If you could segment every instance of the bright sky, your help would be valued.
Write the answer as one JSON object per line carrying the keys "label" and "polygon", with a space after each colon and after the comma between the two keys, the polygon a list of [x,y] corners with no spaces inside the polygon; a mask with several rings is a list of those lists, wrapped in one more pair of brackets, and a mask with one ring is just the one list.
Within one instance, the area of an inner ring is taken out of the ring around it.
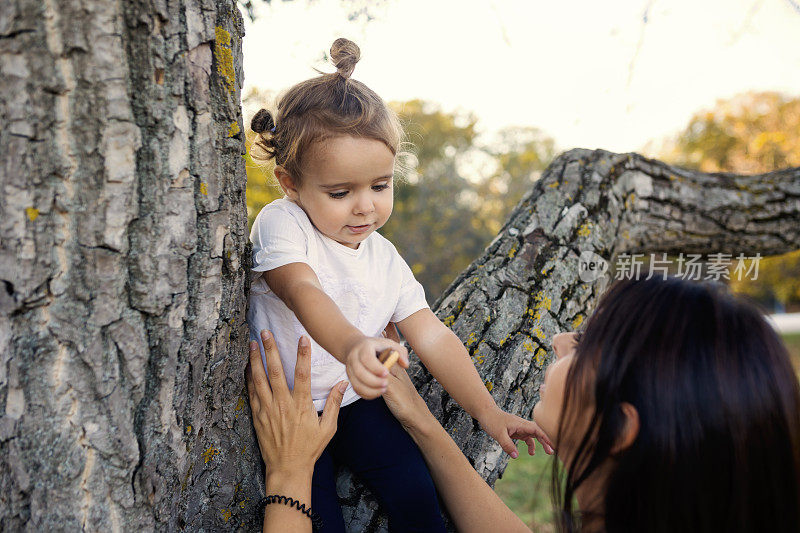
{"label": "bright sky", "polygon": [[479,128],[488,133],[509,125],[536,126],[555,139],[559,148],[603,148],[619,152],[639,150],[647,142],[681,130],[695,111],[713,106],[716,100],[750,90],[776,90],[800,97],[800,0],[605,0],[530,1],[524,0],[386,0],[373,9],[374,21],[348,20],[354,3],[337,0],[274,0],[269,4],[256,0],[258,19],[252,24],[245,15],[244,60],[244,93],[252,86],[277,92],[316,74],[311,67],[334,71],[321,60],[335,38],[342,36],[357,42],[362,52],[353,77],[367,84],[387,101],[419,98],[439,103],[446,110],[473,111],[479,119]]}

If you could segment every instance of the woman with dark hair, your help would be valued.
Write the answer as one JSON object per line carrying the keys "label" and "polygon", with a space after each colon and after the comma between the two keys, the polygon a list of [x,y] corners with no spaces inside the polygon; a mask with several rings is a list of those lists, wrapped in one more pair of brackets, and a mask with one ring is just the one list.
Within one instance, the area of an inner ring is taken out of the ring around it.
{"label": "woman with dark hair", "polygon": [[[554,464],[552,484],[559,528],[563,531],[800,532],[800,390],[787,353],[779,337],[756,308],[714,286],[675,279],[654,279],[617,282],[602,298],[581,334],[559,334],[552,340],[557,359],[548,368],[533,417],[555,445],[560,462]],[[528,531],[524,525],[483,481],[429,411],[402,369],[395,369],[384,399],[425,455],[438,491],[459,531]],[[255,420],[282,415],[254,409]],[[573,509],[573,496],[580,510]]]}

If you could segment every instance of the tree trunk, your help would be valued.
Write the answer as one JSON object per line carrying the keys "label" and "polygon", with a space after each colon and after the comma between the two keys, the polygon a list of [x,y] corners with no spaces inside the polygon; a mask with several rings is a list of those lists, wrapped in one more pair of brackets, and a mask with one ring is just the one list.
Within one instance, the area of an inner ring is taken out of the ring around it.
{"label": "tree trunk", "polygon": [[[2,192],[0,196],[0,445],[0,530],[258,530],[261,524],[262,466],[251,424],[242,374],[247,355],[246,301],[249,258],[246,230],[244,151],[240,103],[242,18],[233,0],[83,2],[18,0],[0,10]],[[444,294],[436,306],[438,315],[462,338],[500,407],[529,417],[554,332],[580,324],[607,282],[581,283],[577,268],[577,252],[590,249],[608,260],[621,251],[716,251],[776,253],[800,248],[800,170],[751,177],[692,173],[633,155],[574,149],[558,158],[515,211],[499,236]],[[411,373],[430,406],[484,477],[493,484],[507,464],[500,450],[417,363]],[[340,479],[351,531],[385,530],[385,522],[362,487]]]}
{"label": "tree trunk", "polygon": [[[574,149],[556,158],[530,192],[518,205],[493,243],[444,292],[433,307],[438,317],[461,338],[498,406],[508,411],[530,419],[546,365],[552,360],[551,339],[557,332],[573,330],[583,322],[610,281],[610,275],[585,283],[579,276],[578,259],[582,251],[591,251],[610,262],[621,253],[684,253],[777,254],[800,249],[800,167],[760,175],[706,174],[678,168],[634,154],[616,154],[600,150]],[[492,485],[505,470],[508,456],[442,388],[414,357],[410,374],[429,407],[481,475]],[[386,531],[386,522],[370,494],[345,471],[339,477],[340,494],[347,501],[345,512],[349,531]]]}
{"label": "tree trunk", "polygon": [[2,194],[0,200],[0,448],[0,530],[60,531],[217,530],[241,524],[253,531],[262,523],[256,507],[263,493],[260,455],[254,440],[242,378],[248,336],[245,321],[247,271],[244,149],[240,103],[243,22],[234,0],[127,0],[123,2],[47,0],[5,1],[0,16]]}

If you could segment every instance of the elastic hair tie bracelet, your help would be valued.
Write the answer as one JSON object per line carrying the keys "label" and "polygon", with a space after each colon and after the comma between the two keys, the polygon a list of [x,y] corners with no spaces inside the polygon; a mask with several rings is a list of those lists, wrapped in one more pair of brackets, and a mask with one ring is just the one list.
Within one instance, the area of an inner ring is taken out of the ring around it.
{"label": "elastic hair tie bracelet", "polygon": [[295,508],[305,515],[311,520],[313,528],[317,530],[322,528],[323,522],[320,516],[309,507],[292,498],[277,494],[272,494],[267,496],[261,501],[264,506],[274,503],[281,503]]}

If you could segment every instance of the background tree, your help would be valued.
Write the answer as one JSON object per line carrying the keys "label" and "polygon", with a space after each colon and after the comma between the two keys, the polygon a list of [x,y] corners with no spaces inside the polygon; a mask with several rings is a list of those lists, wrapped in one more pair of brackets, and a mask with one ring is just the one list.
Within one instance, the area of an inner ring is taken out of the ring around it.
{"label": "background tree", "polygon": [[[719,99],[712,108],[695,114],[685,129],[658,149],[659,157],[674,164],[709,172],[759,173],[800,165],[800,99],[775,92],[750,92],[727,99]],[[800,252],[793,252],[781,256],[765,258],[760,262],[758,279],[735,280],[731,282],[732,288],[755,298],[769,309],[774,307],[800,310]]]}

